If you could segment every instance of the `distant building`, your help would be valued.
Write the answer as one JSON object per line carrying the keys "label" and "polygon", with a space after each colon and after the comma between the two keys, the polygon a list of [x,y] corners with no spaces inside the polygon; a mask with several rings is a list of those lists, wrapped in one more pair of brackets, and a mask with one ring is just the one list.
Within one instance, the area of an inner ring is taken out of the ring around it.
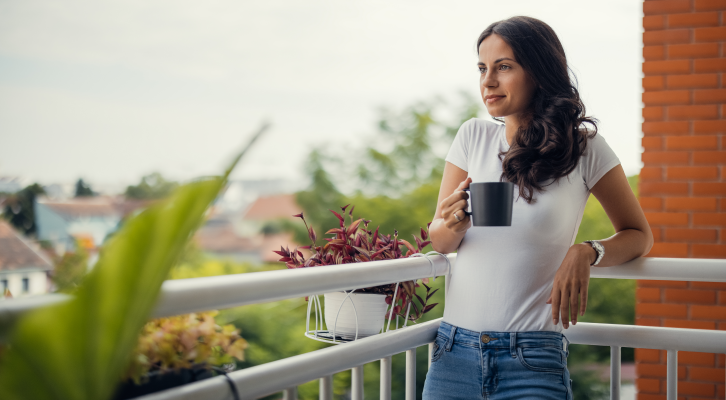
{"label": "distant building", "polygon": [[256,198],[241,214],[223,214],[213,215],[195,235],[196,242],[202,251],[217,256],[258,263],[265,262],[276,262],[280,257],[271,250],[279,250],[280,246],[286,246],[295,247],[291,233],[282,233],[264,234],[262,230],[266,223],[282,218],[290,218],[302,210],[297,204],[293,194],[281,194]]}
{"label": "distant building", "polygon": [[51,200],[43,198],[37,200],[35,206],[35,214],[38,240],[50,242],[58,255],[74,248],[76,241],[80,241],[85,248],[92,249],[99,247],[109,233],[113,232],[117,227],[123,214],[112,198],[105,197],[86,197],[64,200]]}
{"label": "distant building", "polygon": [[50,285],[49,275],[53,268],[53,264],[48,258],[37,246],[29,241],[16,231],[5,220],[0,220],[0,294],[8,289],[14,297],[47,293]]}

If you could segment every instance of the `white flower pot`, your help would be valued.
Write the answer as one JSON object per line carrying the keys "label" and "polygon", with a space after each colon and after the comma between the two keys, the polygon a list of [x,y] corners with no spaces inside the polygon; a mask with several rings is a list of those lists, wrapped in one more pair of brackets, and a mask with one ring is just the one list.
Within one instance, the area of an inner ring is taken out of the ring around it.
{"label": "white flower pot", "polygon": [[346,299],[347,293],[343,292],[324,293],[325,305],[325,320],[328,331],[346,339],[356,339],[356,314],[357,316],[358,338],[374,335],[379,333],[383,325],[388,306],[385,301],[386,296],[382,294],[360,293],[353,293]]}

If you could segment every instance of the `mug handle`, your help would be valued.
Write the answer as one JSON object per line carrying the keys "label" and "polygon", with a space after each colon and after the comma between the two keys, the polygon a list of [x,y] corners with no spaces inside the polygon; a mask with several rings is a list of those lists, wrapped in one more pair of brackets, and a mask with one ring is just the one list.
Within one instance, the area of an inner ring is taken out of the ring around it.
{"label": "mug handle", "polygon": [[[466,211],[468,210],[461,210],[464,211],[467,216],[471,216],[474,214],[471,212]],[[470,188],[465,188],[462,190],[470,193]],[[470,197],[471,199],[471,196]]]}

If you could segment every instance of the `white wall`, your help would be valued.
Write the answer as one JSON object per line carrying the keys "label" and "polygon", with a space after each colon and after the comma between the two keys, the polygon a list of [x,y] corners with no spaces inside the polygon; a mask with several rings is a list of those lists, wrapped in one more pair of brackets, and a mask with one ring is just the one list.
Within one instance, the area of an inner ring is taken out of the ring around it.
{"label": "white wall", "polygon": [[[48,292],[48,276],[47,271],[35,270],[23,270],[19,271],[0,271],[0,290],[2,290],[2,281],[7,279],[9,290],[14,298],[31,295],[43,294]],[[29,279],[29,289],[27,292],[23,292],[22,287],[22,281],[25,277]]]}

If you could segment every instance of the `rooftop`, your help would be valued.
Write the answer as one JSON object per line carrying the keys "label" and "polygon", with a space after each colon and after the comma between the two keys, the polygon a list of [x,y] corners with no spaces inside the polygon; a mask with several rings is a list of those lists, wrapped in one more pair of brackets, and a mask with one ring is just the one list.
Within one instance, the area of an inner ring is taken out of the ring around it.
{"label": "rooftop", "polygon": [[52,269],[52,263],[36,246],[25,239],[18,233],[13,228],[10,224],[3,220],[0,220],[0,271],[19,270],[29,268],[38,268],[48,270]]}

